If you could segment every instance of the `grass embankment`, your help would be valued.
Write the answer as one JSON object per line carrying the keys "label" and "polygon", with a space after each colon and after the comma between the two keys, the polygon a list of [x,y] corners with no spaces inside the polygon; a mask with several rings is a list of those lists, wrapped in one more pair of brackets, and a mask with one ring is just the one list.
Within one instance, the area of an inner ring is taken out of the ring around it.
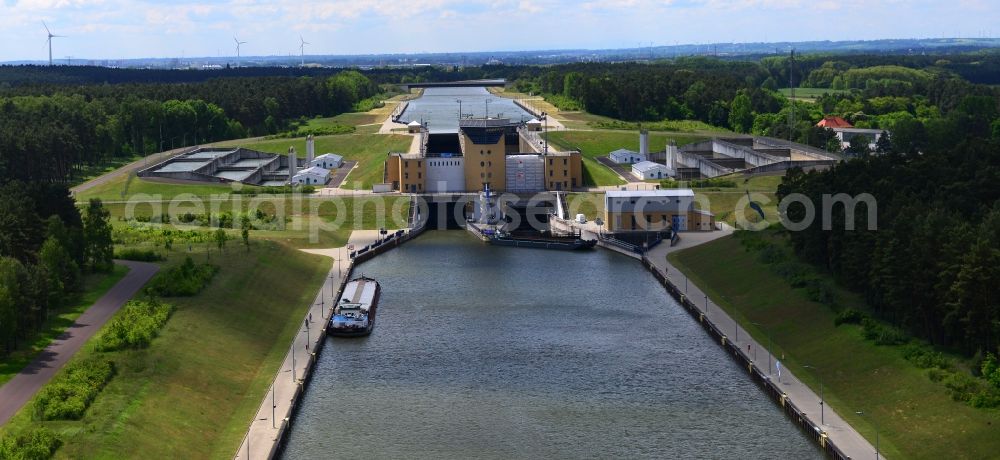
{"label": "grass embankment", "polygon": [[408,94],[397,94],[383,101],[385,105],[363,112],[350,112],[331,117],[317,118],[309,120],[306,125],[307,128],[321,128],[339,125],[355,126],[357,134],[373,134],[377,132],[381,123],[385,122],[399,104],[422,94],[422,90],[413,90]]}
{"label": "grass embankment", "polygon": [[78,185],[116,170],[131,163],[142,159],[142,156],[136,156],[121,158],[114,158],[96,165],[81,165],[74,172],[74,176],[68,185],[71,187]]}
{"label": "grass embankment", "polygon": [[[218,194],[228,194],[232,189],[231,185],[217,184],[181,183],[149,180],[126,174],[122,174],[107,182],[79,193],[75,196],[78,202],[85,202],[92,198],[99,198],[104,201],[112,201],[127,200],[141,194],[150,195],[142,199],[164,199],[168,200],[182,194],[189,194],[200,197],[205,197]],[[244,189],[254,187],[242,185]]]}
{"label": "grass embankment", "polygon": [[[293,197],[282,195],[275,195],[267,197],[229,196],[220,201],[211,202],[200,208],[190,203],[176,206],[171,217],[173,223],[167,227],[181,230],[212,231],[216,230],[207,226],[177,224],[178,216],[190,212],[196,215],[204,215],[210,205],[216,207],[215,214],[230,212],[236,214],[244,212],[252,205],[269,216],[282,215],[289,217],[281,226],[281,219],[274,225],[250,231],[251,237],[271,239],[298,248],[319,248],[341,246],[355,229],[402,228],[406,226],[410,201],[409,197],[360,195],[355,197],[348,196],[316,197]],[[170,205],[162,202],[138,204],[130,210],[128,205],[123,203],[112,203],[104,205],[111,213],[113,225],[119,233],[136,225],[146,226],[159,224],[143,224],[139,222],[170,211]],[[226,229],[229,237],[236,242],[241,239],[238,219],[235,228]],[[138,234],[135,241],[127,241],[128,245],[141,240],[145,235]]]}
{"label": "grass embankment", "polygon": [[[875,428],[870,417],[877,422],[882,450],[888,458],[993,458],[1000,452],[1000,438],[997,427],[1000,420],[999,412],[976,409],[952,400],[943,385],[930,381],[926,372],[904,359],[898,347],[877,346],[863,338],[860,326],[850,325],[834,326],[835,314],[831,308],[810,300],[804,290],[791,288],[787,281],[759,260],[756,252],[747,251],[736,238],[729,237],[669,255],[671,261],[741,323],[759,343],[766,344],[770,332],[776,356],[784,356],[783,363],[818,393],[821,377],[828,404],[874,444]],[[834,294],[841,306],[863,309],[863,301],[854,294],[834,286]],[[855,411],[864,411],[867,416],[857,416]],[[769,236],[782,244],[779,236]]]}
{"label": "grass embankment", "polygon": [[[747,190],[751,193],[753,200],[759,203],[764,212],[767,221],[774,223],[779,221],[778,204],[776,193],[777,187],[781,182],[783,176],[757,176],[746,179],[739,174],[722,177],[718,179],[735,182],[736,187],[721,187],[693,188],[697,195],[704,196],[708,201],[710,210],[715,216],[717,221],[726,222],[736,227],[738,212],[742,211],[744,219],[752,224],[759,221],[759,214],[750,208],[737,209],[740,200],[746,197]],[[680,182],[678,186],[685,187],[685,182]]]}
{"label": "grass embankment", "polygon": [[[553,145],[563,150],[579,150],[583,157],[583,185],[592,186],[619,185],[625,183],[615,173],[605,166],[597,162],[596,157],[606,156],[612,151],[623,148],[639,151],[639,132],[597,131],[560,131],[547,134]],[[656,132],[650,132],[650,151],[663,151],[669,139],[673,139],[679,145],[703,139],[701,137],[684,134],[676,134]]]}
{"label": "grass embankment", "polygon": [[91,274],[84,277],[82,292],[69,304],[53,312],[48,320],[42,325],[41,330],[29,343],[21,343],[19,348],[0,361],[0,386],[11,379],[33,360],[36,356],[56,338],[72,325],[77,318],[127,274],[128,268],[122,265],[114,265],[113,272]]}
{"label": "grass embankment", "polygon": [[[405,135],[351,134],[349,135],[321,136],[315,139],[316,154],[333,153],[343,156],[346,160],[357,161],[357,166],[350,174],[342,187],[350,189],[370,189],[372,184],[382,182],[384,162],[389,152],[408,152],[413,137]],[[279,153],[287,153],[288,147],[293,146],[300,157],[305,157],[305,137],[294,139],[281,139],[255,142],[235,141],[226,145],[235,145],[264,152]]]}
{"label": "grass embankment", "polygon": [[[273,242],[263,241],[253,243],[251,253],[232,244],[223,257],[213,250],[212,263],[222,267],[209,286],[195,297],[165,299],[178,308],[147,349],[97,353],[89,343],[72,361],[82,360],[98,354],[115,362],[117,372],[79,421],[32,422],[30,410],[22,410],[3,430],[10,433],[37,424],[53,430],[65,443],[56,453],[56,458],[229,458],[234,452],[278,368],[331,261],[303,253]],[[170,264],[180,263],[187,251],[176,246],[169,254]],[[203,261],[204,250],[196,251],[198,261]]]}

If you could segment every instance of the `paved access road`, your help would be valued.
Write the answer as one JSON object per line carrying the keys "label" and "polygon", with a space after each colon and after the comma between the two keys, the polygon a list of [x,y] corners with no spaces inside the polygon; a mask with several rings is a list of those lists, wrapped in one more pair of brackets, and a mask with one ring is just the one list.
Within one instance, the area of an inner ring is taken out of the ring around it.
{"label": "paved access road", "polygon": [[28,402],[111,317],[146,284],[159,268],[156,264],[130,261],[115,261],[130,268],[130,272],[91,306],[62,334],[50,343],[27,367],[0,388],[0,425],[5,424]]}

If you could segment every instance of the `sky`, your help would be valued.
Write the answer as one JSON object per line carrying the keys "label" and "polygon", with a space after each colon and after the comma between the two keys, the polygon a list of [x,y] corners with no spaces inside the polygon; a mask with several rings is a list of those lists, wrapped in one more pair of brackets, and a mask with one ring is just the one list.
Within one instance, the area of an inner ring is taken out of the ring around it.
{"label": "sky", "polygon": [[242,56],[299,54],[300,36],[307,41],[306,54],[363,54],[555,49],[602,49],[644,46],[725,42],[758,42],[903,38],[977,37],[1000,35],[1000,0],[985,0],[465,0],[223,0],[219,1],[115,0],[0,0],[0,61],[47,59],[45,22],[54,34],[67,36],[53,39],[53,56],[98,59],[217,56],[235,56],[234,34],[242,41]]}

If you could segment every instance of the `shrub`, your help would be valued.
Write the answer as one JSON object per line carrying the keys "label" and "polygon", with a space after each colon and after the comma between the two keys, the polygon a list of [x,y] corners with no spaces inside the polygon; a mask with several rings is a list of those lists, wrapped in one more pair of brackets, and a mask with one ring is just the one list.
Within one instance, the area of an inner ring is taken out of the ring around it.
{"label": "shrub", "polygon": [[737,186],[735,181],[727,179],[713,178],[697,180],[690,181],[689,187],[700,188],[707,188],[711,187],[726,188],[733,188]]}
{"label": "shrub", "polygon": [[41,420],[79,420],[89,405],[114,374],[114,367],[112,362],[104,360],[92,359],[72,363],[55,379],[48,384],[40,391],[35,400],[34,407],[36,413]]}
{"label": "shrub", "polygon": [[1000,389],[1000,364],[998,364],[996,356],[991,353],[988,353],[981,364],[979,369],[983,378],[994,387]]}
{"label": "shrub", "polygon": [[951,373],[942,369],[934,368],[930,368],[927,373],[930,380],[934,382],[940,382],[944,380]]}
{"label": "shrub", "polygon": [[1000,390],[990,387],[986,387],[975,393],[970,396],[968,402],[970,406],[977,408],[995,408],[1000,407]]}
{"label": "shrub", "polygon": [[576,111],[583,110],[583,106],[580,102],[561,94],[544,94],[544,99],[559,109],[565,111]]}
{"label": "shrub", "polygon": [[951,394],[952,400],[959,401],[969,402],[975,394],[980,392],[981,388],[980,382],[970,375],[956,372],[948,372],[942,381]]}
{"label": "shrub", "polygon": [[33,428],[14,435],[9,435],[0,440],[0,459],[21,460],[42,460],[50,458],[62,443],[54,433],[46,428]]}
{"label": "shrub", "polygon": [[902,331],[895,327],[883,324],[869,317],[862,318],[863,335],[866,339],[874,341],[876,345],[897,345],[902,344],[908,341],[907,336]]}
{"label": "shrub", "polygon": [[835,300],[834,289],[828,280],[818,278],[811,278],[806,281],[805,286],[807,297],[812,301],[821,303],[828,306],[832,306],[836,303]]}
{"label": "shrub", "polygon": [[135,248],[127,248],[119,250],[115,253],[114,257],[118,259],[149,262],[155,262],[164,260],[163,256],[157,252],[152,250],[142,250]]}
{"label": "shrub", "polygon": [[864,319],[868,317],[866,314],[854,308],[846,308],[839,312],[834,321],[836,327],[842,324],[861,324]]}
{"label": "shrub", "polygon": [[161,303],[155,300],[147,300],[145,301],[129,301],[108,325],[98,338],[96,348],[100,351],[111,351],[129,348],[146,348],[169,318],[173,310],[173,305]]}
{"label": "shrub", "polygon": [[759,250],[758,259],[761,262],[769,265],[781,262],[787,259],[786,253],[778,246],[772,243],[764,243]]}
{"label": "shrub", "polygon": [[305,127],[268,136],[264,139],[279,139],[305,137],[309,135],[320,136],[346,134],[354,133],[357,129],[353,126],[337,124],[334,124],[325,126],[309,128]]}
{"label": "shrub", "polygon": [[230,191],[231,194],[251,195],[266,194],[278,194],[301,193],[315,193],[316,187],[312,185],[298,185],[294,186],[288,185],[282,186],[269,186],[248,188]]}
{"label": "shrub", "polygon": [[935,351],[928,346],[915,343],[906,344],[902,349],[902,353],[905,358],[919,368],[924,369],[930,368],[945,369],[949,369],[951,366],[949,361],[942,353]]}
{"label": "shrub", "polygon": [[165,297],[192,296],[201,291],[210,281],[218,270],[216,266],[209,264],[195,264],[190,257],[186,257],[185,262],[178,266],[163,271],[152,280],[147,288],[147,292],[153,295]]}

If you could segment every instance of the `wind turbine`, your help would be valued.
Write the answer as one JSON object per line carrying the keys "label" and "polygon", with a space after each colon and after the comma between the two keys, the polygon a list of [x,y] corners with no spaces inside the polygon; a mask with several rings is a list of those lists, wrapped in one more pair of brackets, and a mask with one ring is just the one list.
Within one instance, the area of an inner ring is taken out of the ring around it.
{"label": "wind turbine", "polygon": [[301,35],[300,36],[300,48],[301,66],[304,66],[304,46],[310,44],[310,43],[305,41]]}
{"label": "wind turbine", "polygon": [[248,42],[238,40],[238,39],[235,34],[234,36],[234,40],[236,44],[237,58],[237,64],[238,64],[240,56],[240,47],[242,44],[246,44]]}
{"label": "wind turbine", "polygon": [[53,35],[47,26],[47,24],[43,21],[42,21],[47,33],[47,42],[48,50],[49,66],[53,66],[52,49],[52,38],[63,37],[65,36]]}

